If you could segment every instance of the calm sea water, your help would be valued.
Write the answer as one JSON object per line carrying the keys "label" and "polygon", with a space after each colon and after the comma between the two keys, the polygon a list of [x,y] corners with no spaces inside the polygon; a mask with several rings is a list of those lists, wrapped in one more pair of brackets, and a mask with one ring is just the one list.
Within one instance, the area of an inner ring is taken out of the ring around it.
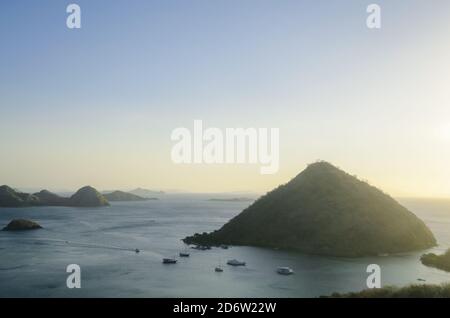
{"label": "calm sea water", "polygon": [[[0,227],[5,226],[12,218],[27,218],[39,222],[45,229],[20,233],[0,232],[0,297],[313,297],[337,292],[356,291],[365,288],[367,264],[377,263],[382,267],[382,285],[404,285],[417,282],[418,277],[430,283],[450,282],[450,274],[423,266],[419,260],[421,252],[390,256],[353,259],[312,256],[269,249],[246,247],[232,247],[228,250],[217,248],[206,251],[189,250],[192,256],[182,259],[175,265],[162,265],[162,257],[174,257],[185,248],[180,239],[195,232],[211,231],[220,227],[247,206],[250,202],[230,202],[208,201],[211,196],[164,195],[160,201],[117,203],[107,208],[70,208],[50,207],[28,208],[0,208]],[[425,221],[439,241],[439,246],[431,251],[441,252],[450,247],[450,201],[405,199],[400,201]],[[66,284],[66,265],[74,263],[81,266],[81,289],[67,289]],[[290,266],[296,271],[294,276],[279,276],[274,270],[279,266]],[[225,265],[226,260],[236,258],[247,262],[247,266],[235,268]],[[219,264],[223,264],[224,272],[218,274],[213,270]],[[135,248],[142,250],[139,254],[134,253]]]}

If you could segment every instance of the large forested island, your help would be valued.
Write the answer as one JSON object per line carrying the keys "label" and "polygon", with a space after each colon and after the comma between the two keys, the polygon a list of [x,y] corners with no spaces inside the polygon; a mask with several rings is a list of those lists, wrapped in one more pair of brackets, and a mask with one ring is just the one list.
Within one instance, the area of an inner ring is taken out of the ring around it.
{"label": "large forested island", "polygon": [[326,162],[318,162],[310,165],[302,172],[286,184],[282,185],[260,198],[218,230],[211,233],[196,234],[184,239],[186,244],[217,245],[222,244],[255,246],[296,250],[301,252],[314,254],[353,257],[394,253],[425,249],[435,245],[436,241],[432,233],[422,221],[392,198],[378,189],[354,177]]}
{"label": "large forested island", "polygon": [[94,188],[89,186],[86,186],[80,189],[70,197],[66,198],[45,190],[33,194],[23,193],[15,190],[8,186],[4,185],[0,187],[0,207],[16,207],[39,206],[59,206],[82,207],[97,207],[110,205],[109,204],[108,200]]}

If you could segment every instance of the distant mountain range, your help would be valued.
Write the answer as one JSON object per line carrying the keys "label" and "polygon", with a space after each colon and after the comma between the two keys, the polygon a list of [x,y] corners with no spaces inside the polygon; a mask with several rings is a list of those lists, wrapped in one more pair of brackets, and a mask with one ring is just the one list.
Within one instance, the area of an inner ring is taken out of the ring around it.
{"label": "distant mountain range", "polygon": [[435,245],[436,241],[432,233],[424,223],[412,213],[380,190],[354,177],[326,162],[319,162],[310,165],[302,172],[286,184],[282,185],[260,198],[218,230],[210,233],[198,234],[185,238],[184,242],[189,244],[210,245],[218,245],[223,244],[257,246],[295,250],[312,254],[352,257],[402,252],[425,249]]}
{"label": "distant mountain range", "polygon": [[[135,201],[158,200],[158,198],[140,196],[132,193],[121,191],[114,191],[102,194],[92,187],[86,186],[80,189],[74,194],[69,197],[62,196],[46,190],[31,194],[18,191],[6,185],[0,186],[0,207],[15,207],[38,206],[60,206],[83,207],[109,206],[109,201]],[[154,193],[144,189],[140,192],[148,191],[147,194]]]}
{"label": "distant mountain range", "polygon": [[151,198],[143,197],[136,195],[132,193],[121,191],[112,191],[114,192],[104,194],[105,198],[109,201],[140,201],[155,200],[159,200],[156,198]]}
{"label": "distant mountain range", "polygon": [[160,195],[164,195],[166,193],[163,191],[157,191],[140,188],[136,188],[136,189],[129,191],[129,193],[145,198],[153,198],[156,196]]}
{"label": "distant mountain range", "polygon": [[207,201],[211,201],[226,202],[249,202],[254,201],[254,199],[245,197],[237,197],[235,198],[212,198]]}
{"label": "distant mountain range", "polygon": [[45,190],[32,194],[24,193],[17,191],[6,185],[0,186],[0,207],[15,207],[38,206],[59,206],[82,207],[91,207],[108,206],[109,204],[108,200],[100,193],[92,187],[86,186],[80,189],[70,197],[63,197],[49,191]]}

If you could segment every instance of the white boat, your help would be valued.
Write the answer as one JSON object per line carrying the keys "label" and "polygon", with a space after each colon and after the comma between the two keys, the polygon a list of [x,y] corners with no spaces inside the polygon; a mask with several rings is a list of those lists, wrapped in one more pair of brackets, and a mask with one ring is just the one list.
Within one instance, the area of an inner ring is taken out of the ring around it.
{"label": "white boat", "polygon": [[163,264],[173,264],[177,263],[177,260],[176,259],[168,258],[164,258],[163,260]]}
{"label": "white boat", "polygon": [[287,267],[280,267],[278,268],[277,269],[277,273],[283,275],[289,275],[294,274],[294,272],[291,268]]}
{"label": "white boat", "polygon": [[228,265],[235,266],[245,266],[246,264],[245,262],[236,260],[237,259],[231,259],[233,260],[229,260],[227,263]]}

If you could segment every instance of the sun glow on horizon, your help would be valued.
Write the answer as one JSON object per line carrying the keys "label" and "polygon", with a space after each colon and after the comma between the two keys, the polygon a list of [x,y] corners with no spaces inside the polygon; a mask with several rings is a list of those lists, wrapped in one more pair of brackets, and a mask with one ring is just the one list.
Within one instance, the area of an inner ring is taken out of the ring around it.
{"label": "sun glow on horizon", "polygon": [[[441,2],[439,9],[421,1],[379,1],[383,11],[382,29],[367,30],[365,6],[358,1],[326,1],[321,6],[292,0],[279,4],[272,0],[262,5],[253,0],[237,5],[227,1],[191,6],[177,0],[172,3],[137,0],[133,6],[114,5],[105,11],[99,3],[86,0],[82,5],[86,18],[86,29],[68,31],[57,5],[50,1],[25,6],[5,3],[0,11],[0,17],[9,27],[0,28],[0,35],[4,40],[0,56],[0,183],[21,188],[75,189],[88,184],[100,189],[132,189],[138,187],[161,190],[174,189],[190,192],[268,191],[290,180],[318,157],[366,180],[393,196],[450,197],[450,74],[448,34],[450,17],[450,2]],[[279,173],[262,177],[255,165],[174,165],[171,159],[171,133],[175,127],[190,127],[195,119],[202,119],[209,128],[279,128]],[[109,23],[123,18],[123,24]],[[63,21],[59,30],[55,21]]]}
{"label": "sun glow on horizon", "polygon": [[436,130],[436,134],[439,139],[445,141],[450,142],[450,122],[449,122],[439,126]]}

